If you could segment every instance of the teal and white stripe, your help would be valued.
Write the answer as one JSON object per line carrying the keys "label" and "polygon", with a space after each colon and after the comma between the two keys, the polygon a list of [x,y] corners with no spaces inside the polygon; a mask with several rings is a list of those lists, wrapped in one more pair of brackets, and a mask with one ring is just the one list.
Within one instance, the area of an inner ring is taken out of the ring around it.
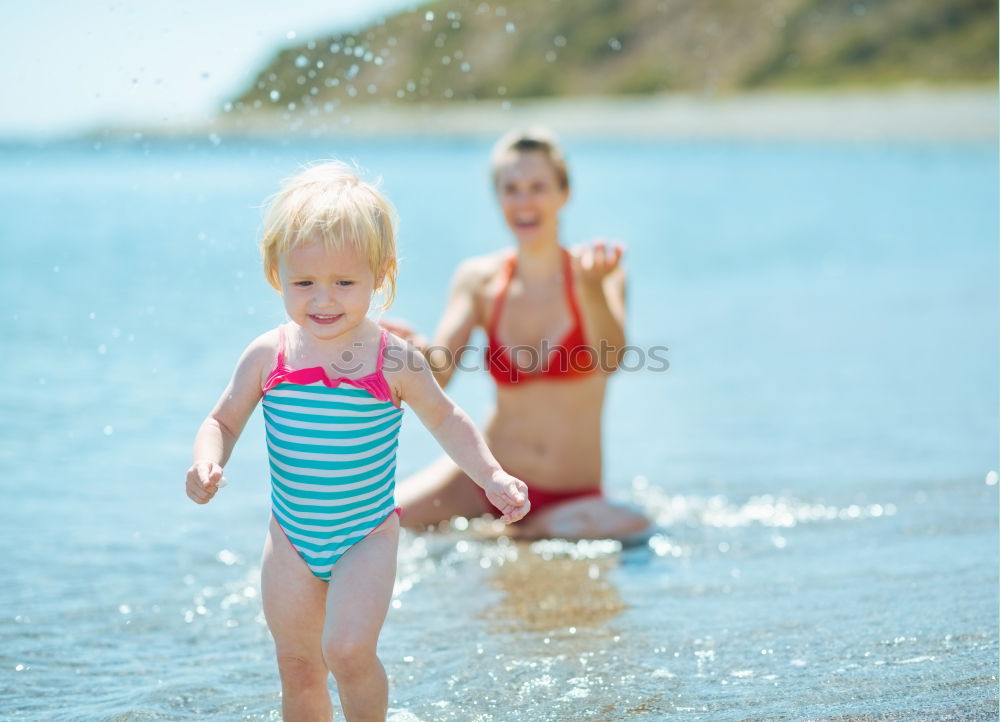
{"label": "teal and white stripe", "polygon": [[328,581],[332,567],[344,552],[371,532],[393,512],[397,444],[403,409],[373,397],[369,391],[342,384],[331,389],[321,382],[308,385],[280,383],[267,391],[262,401],[272,482],[272,509],[276,520],[315,576]]}

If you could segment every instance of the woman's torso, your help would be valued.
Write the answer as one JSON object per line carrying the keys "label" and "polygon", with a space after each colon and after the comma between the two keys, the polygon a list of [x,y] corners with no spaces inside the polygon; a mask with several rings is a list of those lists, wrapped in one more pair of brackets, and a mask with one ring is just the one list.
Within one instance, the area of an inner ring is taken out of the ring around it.
{"label": "woman's torso", "polygon": [[552,347],[563,342],[591,342],[581,336],[584,310],[576,297],[572,274],[568,267],[554,271],[549,278],[523,282],[510,267],[510,253],[493,256],[475,297],[477,324],[485,329],[492,342],[505,345],[509,360],[527,372],[514,374],[518,381],[511,383],[507,374],[496,374],[497,406],[484,431],[491,449],[506,470],[545,490],[570,490],[599,487],[601,480],[601,419],[607,375],[598,369],[587,372],[587,366],[551,371],[542,361],[546,356],[556,365],[567,357]]}

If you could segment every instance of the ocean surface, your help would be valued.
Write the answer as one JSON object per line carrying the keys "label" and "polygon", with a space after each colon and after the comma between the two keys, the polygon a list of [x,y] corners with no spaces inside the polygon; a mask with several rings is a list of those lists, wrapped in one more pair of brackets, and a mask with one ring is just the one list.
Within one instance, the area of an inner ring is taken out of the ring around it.
{"label": "ocean surface", "polygon": [[[518,544],[488,539],[476,523],[401,539],[398,581],[379,650],[390,678],[390,719],[399,722],[838,720],[996,720],[998,716],[998,157],[995,143],[700,143],[575,140],[567,143],[574,188],[563,221],[567,245],[604,235],[628,244],[630,368],[612,379],[606,417],[606,477],[609,496],[644,508],[659,527],[647,545],[624,549],[614,542]],[[278,720],[279,681],[258,595],[259,557],[269,510],[263,427],[257,412],[226,471],[231,484],[206,508],[190,503],[182,489],[193,437],[247,341],[284,320],[281,302],[262,277],[256,247],[263,199],[304,162],[332,157],[354,160],[381,182],[401,213],[399,300],[390,314],[432,331],[457,261],[509,243],[493,201],[486,163],[491,140],[147,140],[0,146],[0,334],[5,392],[0,398],[0,526],[0,718],[16,720]],[[400,479],[439,455],[433,441],[410,412],[401,438]],[[469,371],[448,390],[478,420],[492,403],[485,372]]]}

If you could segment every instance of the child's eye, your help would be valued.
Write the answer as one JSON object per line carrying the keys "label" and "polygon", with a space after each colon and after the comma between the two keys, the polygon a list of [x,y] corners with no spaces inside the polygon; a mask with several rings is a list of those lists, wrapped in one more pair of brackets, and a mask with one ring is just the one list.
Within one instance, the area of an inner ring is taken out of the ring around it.
{"label": "child's eye", "polygon": [[307,287],[312,285],[312,281],[305,280],[303,281],[299,281],[293,282],[294,287],[295,286],[302,287]]}
{"label": "child's eye", "polygon": [[337,282],[339,286],[345,287],[350,286],[354,284],[354,281],[348,280],[341,280]]}

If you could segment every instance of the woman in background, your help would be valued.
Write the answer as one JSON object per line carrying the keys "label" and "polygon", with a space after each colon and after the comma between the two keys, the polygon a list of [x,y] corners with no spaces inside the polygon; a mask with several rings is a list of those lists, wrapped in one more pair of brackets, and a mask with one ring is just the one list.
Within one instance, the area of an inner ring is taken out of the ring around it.
{"label": "woman in background", "polygon": [[[609,502],[603,495],[601,419],[607,382],[624,352],[625,275],[621,246],[599,240],[573,253],[559,242],[559,213],[569,198],[570,182],[563,154],[551,133],[536,130],[506,134],[495,146],[492,157],[493,181],[503,216],[516,241],[515,248],[463,261],[455,272],[449,299],[432,343],[425,351],[440,385],[446,387],[476,326],[484,329],[489,340],[484,361],[496,385],[496,407],[484,428],[488,445],[505,469],[528,482],[531,513],[512,528],[520,537],[605,538],[629,539],[646,534],[650,523],[642,514]],[[456,516],[475,517],[493,512],[484,494],[446,455],[399,485],[398,496],[406,528],[423,529]]]}

